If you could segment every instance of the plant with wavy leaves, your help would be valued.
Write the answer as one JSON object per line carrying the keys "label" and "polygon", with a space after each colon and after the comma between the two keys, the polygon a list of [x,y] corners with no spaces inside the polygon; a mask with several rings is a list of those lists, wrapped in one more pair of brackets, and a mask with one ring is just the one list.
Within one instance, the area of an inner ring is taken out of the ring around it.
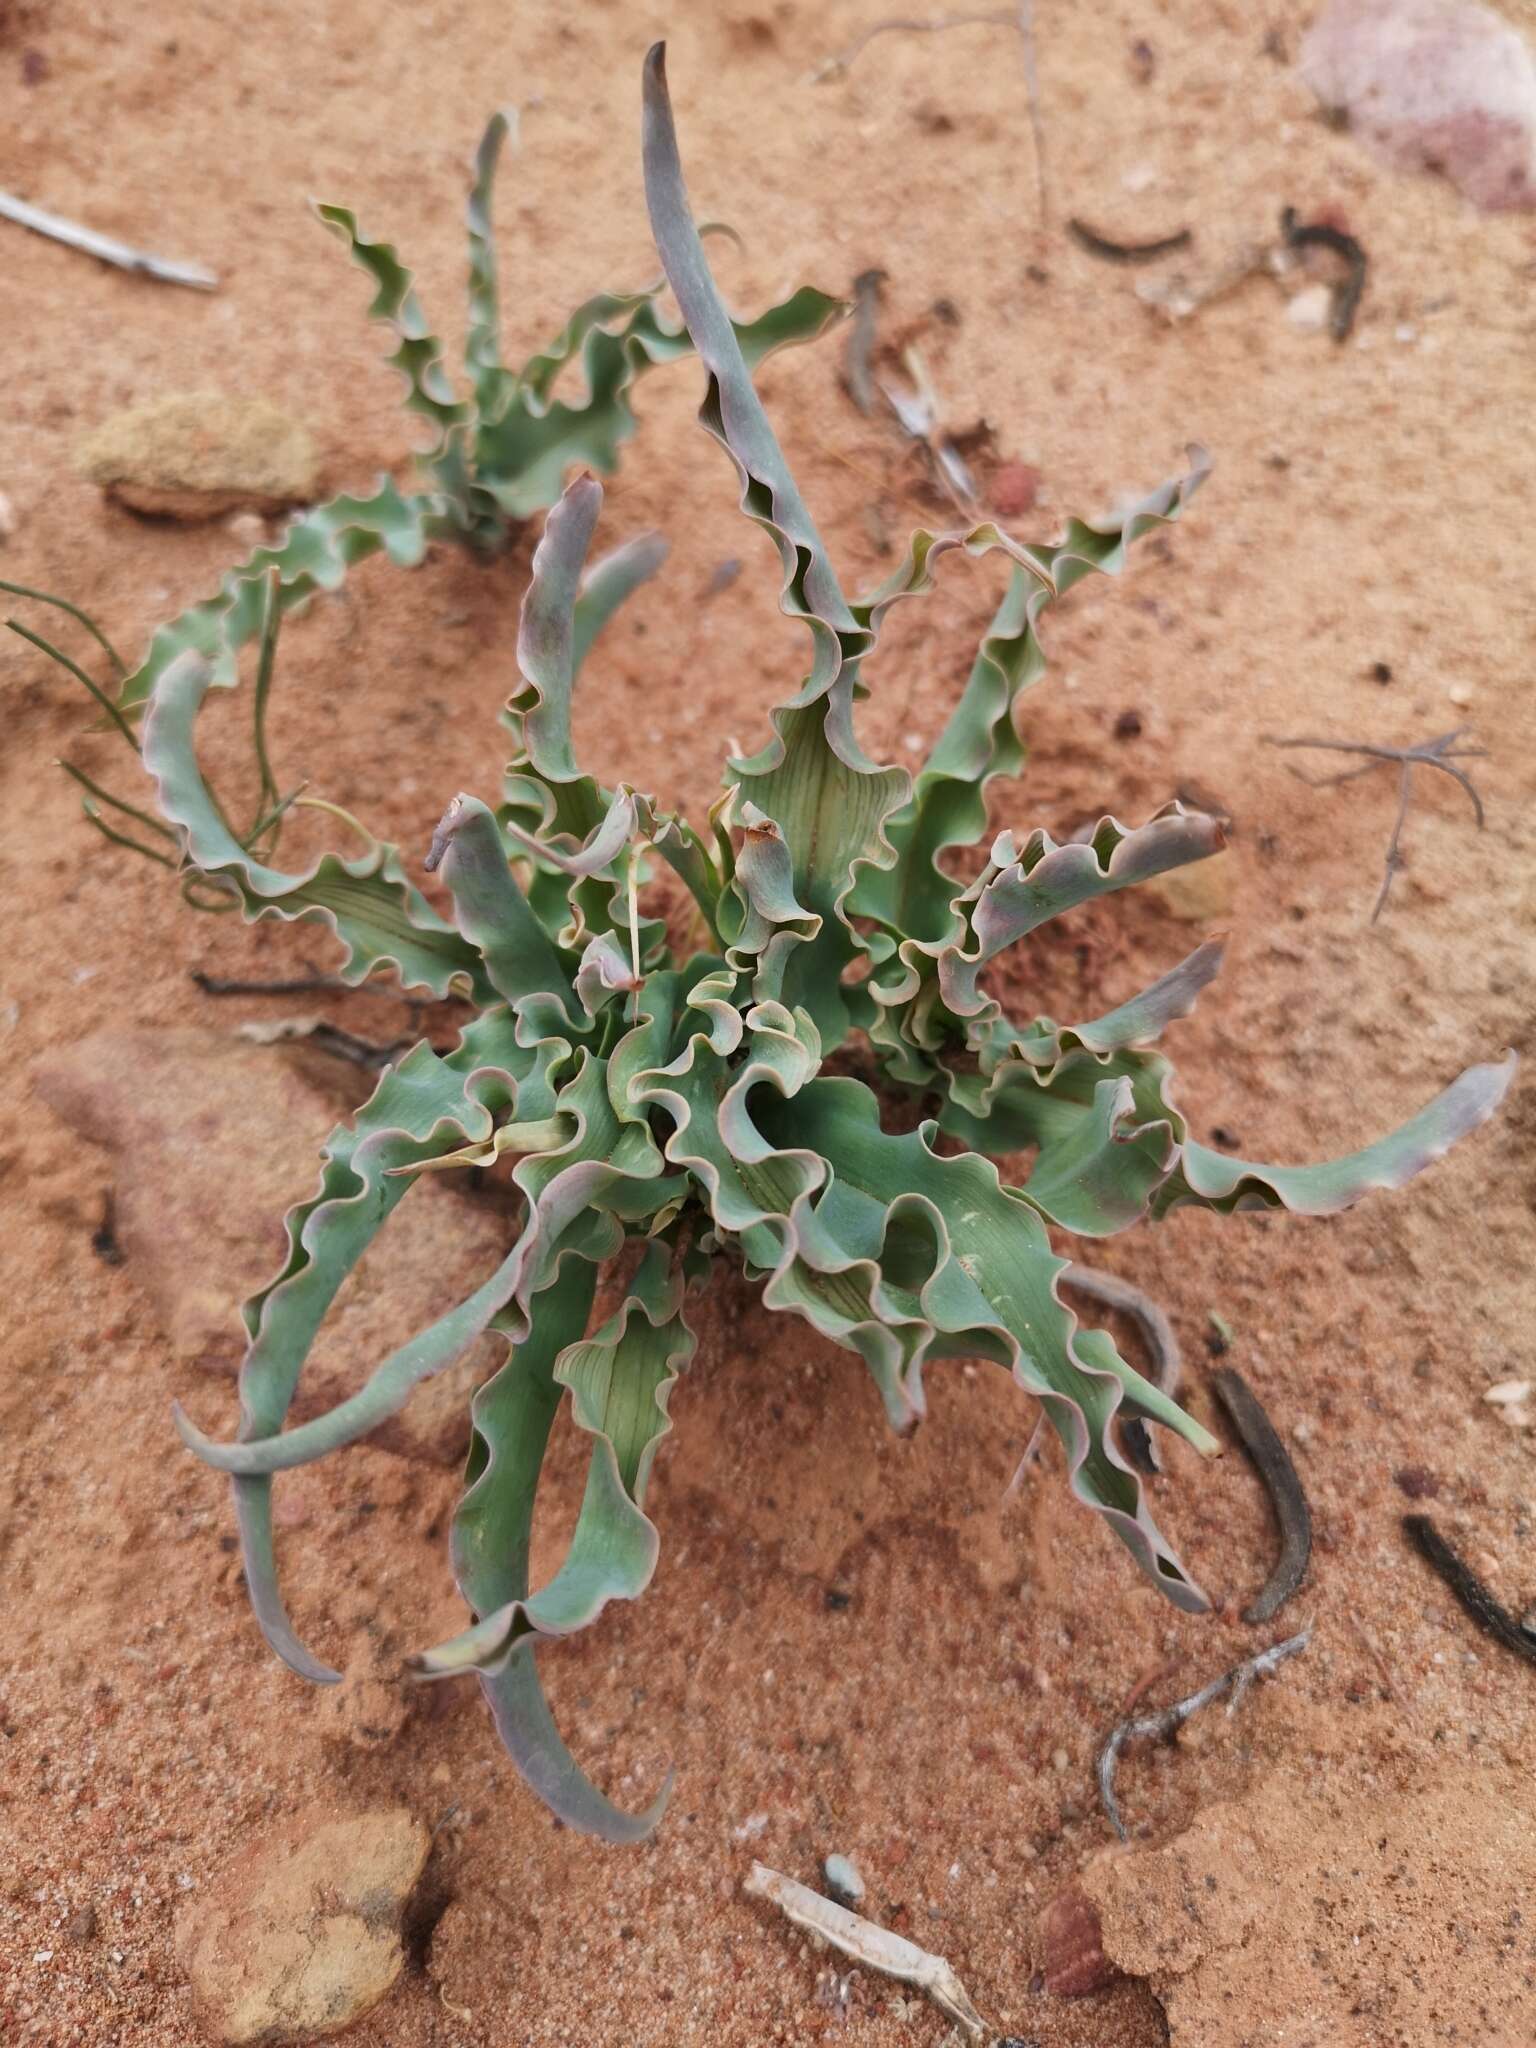
{"label": "plant with wavy leaves", "polygon": [[[1077,840],[1003,833],[968,887],[948,875],[943,855],[984,832],[988,782],[1021,766],[1014,702],[1041,674],[1040,615],[1087,574],[1118,574],[1136,538],[1180,516],[1204,474],[1203,461],[1110,526],[1073,523],[1056,546],[1022,545],[993,526],[915,538],[899,570],[867,599],[848,599],[762,408],[688,209],[659,46],[644,69],[645,180],[656,243],[707,375],[702,421],[738,468],[742,508],[779,549],[782,609],[808,632],[810,670],[700,830],[628,786],[604,789],[576,763],[571,692],[601,622],[657,557],[644,541],[585,571],[603,494],[590,476],[572,483],[548,517],[521,615],[518,688],[506,712],[516,746],[499,803],[455,797],[427,854],[452,903],[442,918],[402,882],[397,928],[383,933],[364,894],[297,900],[220,824],[196,766],[194,718],[215,672],[196,649],[166,665],[149,702],[143,752],[186,860],[237,890],[249,915],[328,916],[358,973],[387,961],[414,980],[471,994],[478,1012],[450,1055],[419,1044],[327,1144],[318,1192],[289,1215],[286,1266],[249,1304],[239,1433],[217,1443],[179,1416],[185,1441],[233,1479],[251,1597],[268,1641],[295,1670],[323,1682],[335,1677],[298,1636],[280,1597],[270,1505],[274,1476],[362,1437],[489,1328],[507,1339],[507,1361],[473,1399],[473,1445],[450,1548],[469,1623],[412,1662],[424,1678],[476,1673],[508,1750],[533,1789],[569,1823],[619,1841],[639,1838],[660,1814],[620,1812],[561,1743],[540,1683],[539,1653],[646,1588],[658,1554],[646,1493],[674,1387],[695,1350],[687,1300],[721,1258],[740,1262],[766,1300],[865,1358],[897,1428],[923,1416],[930,1360],[981,1356],[1003,1367],[1061,1437],[1071,1491],[1107,1523],[1155,1585],[1186,1611],[1207,1603],[1155,1523],[1118,1427],[1153,1420],[1209,1452],[1210,1435],[1063,1303],[1051,1227],[1100,1236],[1181,1205],[1335,1213],[1374,1187],[1395,1187],[1493,1112],[1510,1064],[1473,1067],[1395,1134],[1324,1167],[1278,1167],[1215,1155],[1191,1139],[1153,1043],[1216,973],[1221,948],[1206,944],[1143,993],[1080,1025],[1008,1019],[983,972],[1010,943],[1075,905],[1212,853],[1220,827],[1176,805],[1134,829],[1107,818]],[[284,1427],[307,1352],[335,1295],[421,1174],[505,1161],[522,1202],[516,1243],[469,1297],[382,1362],[359,1391],[316,1419]],[[949,722],[917,778],[869,759],[856,734],[862,672],[891,604],[924,593],[946,553],[1007,554],[1012,580]],[[550,1424],[565,1397],[591,1448],[585,1495],[566,1559],[546,1585],[530,1588],[530,1526]],[[871,1087],[824,1069],[852,1032],[864,1033],[888,1080],[935,1096],[937,1121],[893,1134]],[[677,958],[637,893],[658,858],[691,894],[706,940]],[[601,1267],[617,1257],[623,1298],[609,1320],[588,1328]],[[1034,1163],[1016,1186],[988,1158],[1028,1149]]]}
{"label": "plant with wavy leaves", "polygon": [[[514,371],[502,361],[500,296],[492,223],[494,179],[514,118],[498,111],[481,137],[468,204],[468,309],[462,394],[447,375],[444,344],[428,323],[411,276],[392,245],[368,236],[348,208],[317,202],[315,212],[344,242],[376,287],[369,313],[396,337],[390,360],[406,382],[406,408],[427,418],[435,432],[431,447],[417,458],[423,487],[404,490],[388,476],[366,497],[343,495],[298,514],[274,546],[260,548],[224,578],[218,594],[156,629],[143,660],[131,669],[92,619],[64,600],[26,586],[0,581],[0,590],[57,607],[86,628],[109,659],[110,678],[102,685],[48,639],[13,620],[6,623],[85,686],[111,727],[136,754],[142,709],[179,658],[193,651],[209,665],[213,684],[235,686],[241,650],[258,643],[251,737],[260,793],[252,818],[237,834],[245,853],[264,860],[275,851],[290,808],[312,802],[299,788],[280,796],[266,743],[266,716],[282,619],[317,594],[339,590],[351,568],[381,551],[398,566],[417,567],[433,540],[453,540],[489,556],[523,523],[555,502],[573,466],[611,474],[636,423],[630,393],[645,371],[691,353],[688,330],[669,324],[657,306],[663,280],[629,293],[599,293],[579,306],[553,341]],[[804,286],[756,318],[732,327],[744,360],[755,364],[782,346],[813,339],[845,311],[840,301]],[[81,787],[84,815],[105,837],[168,867],[177,867],[171,836],[151,815],[67,762],[61,764]],[[293,898],[363,885],[398,914],[411,897],[393,849],[371,845],[362,865],[331,858],[289,887]],[[184,876],[182,893],[198,908],[229,911],[251,897],[221,877]],[[574,399],[563,394],[560,380],[575,374],[585,389]]]}

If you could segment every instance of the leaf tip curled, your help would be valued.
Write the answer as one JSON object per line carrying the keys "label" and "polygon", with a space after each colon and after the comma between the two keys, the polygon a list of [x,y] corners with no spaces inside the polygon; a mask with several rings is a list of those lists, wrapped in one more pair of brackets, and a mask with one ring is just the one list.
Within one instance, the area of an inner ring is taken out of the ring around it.
{"label": "leaf tip curled", "polygon": [[464,797],[461,793],[452,799],[434,831],[423,865],[428,874],[436,872],[445,857],[464,812]]}

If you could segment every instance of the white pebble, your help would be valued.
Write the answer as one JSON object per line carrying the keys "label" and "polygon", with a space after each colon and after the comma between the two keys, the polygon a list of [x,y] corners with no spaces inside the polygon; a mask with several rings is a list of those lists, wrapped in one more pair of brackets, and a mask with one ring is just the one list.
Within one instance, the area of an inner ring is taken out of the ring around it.
{"label": "white pebble", "polygon": [[824,1858],[823,1869],[824,1879],[832,1895],[846,1905],[854,1906],[866,1895],[864,1882],[854,1863],[845,1856],[834,1853]]}
{"label": "white pebble", "polygon": [[1304,288],[1291,297],[1286,307],[1286,317],[1289,323],[1300,332],[1321,332],[1327,327],[1331,313],[1332,293],[1326,284],[1316,284]]}

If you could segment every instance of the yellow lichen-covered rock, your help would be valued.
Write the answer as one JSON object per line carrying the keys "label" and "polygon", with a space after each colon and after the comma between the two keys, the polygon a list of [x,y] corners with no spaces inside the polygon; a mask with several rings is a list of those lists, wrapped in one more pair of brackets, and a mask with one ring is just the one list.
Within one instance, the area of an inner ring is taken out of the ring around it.
{"label": "yellow lichen-covered rock", "polygon": [[80,442],[76,461],[81,473],[132,509],[146,514],[192,520],[211,519],[241,508],[272,512],[314,499],[319,485],[319,458],[311,435],[301,424],[265,400],[204,392],[171,395],[114,414]]}

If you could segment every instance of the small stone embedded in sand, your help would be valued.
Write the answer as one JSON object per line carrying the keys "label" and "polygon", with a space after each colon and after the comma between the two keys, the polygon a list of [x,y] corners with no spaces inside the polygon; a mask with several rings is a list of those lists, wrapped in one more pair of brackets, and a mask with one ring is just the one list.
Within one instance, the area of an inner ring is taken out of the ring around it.
{"label": "small stone embedded in sand", "polygon": [[824,1858],[823,1873],[829,1893],[840,1903],[849,1907],[856,1907],[866,1894],[864,1882],[855,1864],[845,1855],[834,1853]]}
{"label": "small stone embedded in sand", "polygon": [[[211,1029],[106,1031],[44,1056],[32,1069],[33,1088],[73,1131],[115,1153],[114,1237],[125,1257],[124,1275],[150,1295],[178,1360],[232,1376],[246,1348],[238,1304],[277,1272],[285,1255],[284,1212],[314,1191],[320,1150],[340,1112],[355,1106],[363,1076],[303,1046],[259,1047]],[[384,1356],[470,1293],[504,1257],[512,1239],[506,1217],[443,1176],[424,1176],[407,1197],[408,1227],[397,1217],[350,1278],[302,1378],[290,1420],[303,1421],[353,1392]],[[469,1443],[469,1403],[474,1390],[506,1356],[505,1342],[487,1334],[458,1362],[418,1386],[404,1410],[382,1423],[367,1440],[398,1455],[447,1466],[460,1462]]]}
{"label": "small stone embedded in sand", "polygon": [[375,2006],[389,1993],[404,1966],[400,1918],[428,1857],[431,1837],[423,1824],[401,1808],[348,1815],[324,1806],[311,1808],[241,1852],[209,1886],[189,1900],[176,1919],[176,1952],[212,2038],[236,2048],[243,2044],[297,2043],[337,2034]]}
{"label": "small stone embedded in sand", "polygon": [[1332,313],[1333,297],[1330,286],[1319,283],[1305,286],[1289,298],[1286,308],[1286,318],[1291,326],[1303,333],[1320,333],[1328,328]]}
{"label": "small stone embedded in sand", "polygon": [[1474,0],[1333,0],[1306,36],[1300,59],[1300,75],[1326,108],[1339,112],[1380,157],[1401,169],[1442,171],[1473,204],[1490,211],[1536,207],[1536,54],[1514,25]]}
{"label": "small stone embedded in sand", "polygon": [[1037,502],[1041,481],[1041,473],[1037,468],[1021,461],[1010,461],[1001,465],[993,474],[988,495],[991,507],[1001,518],[1016,518],[1032,510]]}
{"label": "small stone embedded in sand", "polygon": [[263,399],[206,392],[172,395],[116,413],[83,439],[76,454],[79,471],[133,511],[190,521],[210,520],[240,509],[271,513],[314,500],[319,487],[319,462],[313,438],[301,424]]}
{"label": "small stone embedded in sand", "polygon": [[1107,1961],[1150,1983],[1167,2016],[1171,2048],[1230,2048],[1234,2015],[1272,2015],[1261,2038],[1284,2043],[1475,2039],[1510,2044],[1536,2039],[1536,1977],[1524,1924],[1536,1878],[1536,1791],[1527,1775],[1473,1762],[1425,1766],[1402,1786],[1364,1800],[1337,1795],[1312,1780],[1277,1775],[1244,1801],[1211,1806],[1184,1833],[1156,1849],[1114,1850],[1095,1858],[1082,1873],[1081,1888],[1098,1911]]}
{"label": "small stone embedded in sand", "polygon": [[1189,922],[1202,922],[1226,917],[1233,909],[1235,876],[1232,853],[1223,850],[1183,868],[1169,871],[1151,878],[1144,886],[1177,920]]}
{"label": "small stone embedded in sand", "polygon": [[1104,1989],[1122,1974],[1105,1956],[1099,1910],[1081,1887],[1073,1884],[1055,1896],[1040,1915],[1037,1949],[1045,1992],[1052,1997],[1076,1998]]}

